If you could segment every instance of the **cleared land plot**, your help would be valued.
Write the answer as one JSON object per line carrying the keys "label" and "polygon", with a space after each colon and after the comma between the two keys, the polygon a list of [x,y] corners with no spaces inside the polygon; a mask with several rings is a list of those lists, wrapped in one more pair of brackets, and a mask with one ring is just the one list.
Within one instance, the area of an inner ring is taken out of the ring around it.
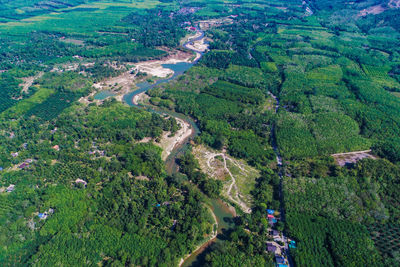
{"label": "cleared land plot", "polygon": [[334,157],[336,163],[340,166],[344,166],[348,164],[353,164],[362,159],[367,158],[376,159],[376,157],[375,156],[371,154],[371,150],[367,150],[363,151],[359,151],[344,153],[333,154],[330,156]]}
{"label": "cleared land plot", "polygon": [[259,171],[248,165],[245,161],[236,159],[218,151],[199,145],[193,148],[193,154],[199,162],[201,170],[213,178],[223,181],[223,192],[222,194],[233,202],[239,205],[243,211],[248,212],[252,204],[252,200],[251,191],[255,188],[256,180],[260,175]]}

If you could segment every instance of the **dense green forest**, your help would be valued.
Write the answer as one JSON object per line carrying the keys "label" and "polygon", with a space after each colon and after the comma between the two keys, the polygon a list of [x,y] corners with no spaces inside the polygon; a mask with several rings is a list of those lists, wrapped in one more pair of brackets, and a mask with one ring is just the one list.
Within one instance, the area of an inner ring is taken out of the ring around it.
{"label": "dense green forest", "polygon": [[[191,266],[275,266],[277,259],[269,250],[271,242],[280,246],[292,240],[296,245],[278,253],[291,266],[399,266],[400,184],[400,30],[398,1],[365,0],[353,2],[339,0],[205,1],[147,0],[143,1],[111,0],[12,1],[0,0],[0,261],[2,266],[83,266],[178,266],[184,258],[215,235],[215,239],[196,258]],[[135,79],[133,83],[153,83],[160,78],[132,68],[139,62],[183,61],[182,55],[196,56],[182,45],[188,37],[203,32],[208,48],[194,65],[183,74],[146,92],[144,106],[129,107],[122,95],[137,87],[125,88],[119,78]],[[166,137],[173,137],[182,127],[175,118],[191,122],[192,134],[163,162],[161,146]],[[217,155],[215,160],[208,159],[208,166],[222,164],[224,178],[215,179],[193,152],[200,146]],[[232,191],[232,195],[249,198],[251,206],[248,211],[225,194]],[[219,218],[214,205],[217,200],[230,209],[231,217]],[[106,86],[118,97],[98,100],[95,95]],[[257,178],[247,184],[245,164],[257,171]],[[239,172],[246,178],[236,189],[234,178]],[[244,185],[249,188],[244,194],[241,190]],[[230,164],[237,164],[237,171]]]}

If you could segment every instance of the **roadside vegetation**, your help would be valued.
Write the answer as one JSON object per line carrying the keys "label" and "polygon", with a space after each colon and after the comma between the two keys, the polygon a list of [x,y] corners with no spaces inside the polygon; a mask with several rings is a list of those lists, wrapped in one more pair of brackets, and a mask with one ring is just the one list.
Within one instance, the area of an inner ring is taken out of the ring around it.
{"label": "roadside vegetation", "polygon": [[[286,245],[289,239],[297,244],[279,255],[296,266],[398,266],[400,249],[397,244],[400,215],[399,181],[400,173],[400,46],[399,9],[394,7],[395,1],[270,1],[177,1],[173,0],[117,1],[48,1],[4,0],[0,8],[0,224],[0,262],[6,266],[46,265],[155,266],[174,266],[210,238],[218,238],[197,258],[203,266],[275,266],[274,252],[267,252],[269,242]],[[204,31],[209,49],[193,67],[177,78],[146,91],[146,108],[154,108],[158,113],[120,103],[114,98],[94,101],[94,96],[100,88],[128,92],[139,81],[155,82],[157,77],[135,70],[135,64],[153,60],[159,65],[160,60],[195,57],[192,51],[180,46],[184,37],[199,32]],[[222,222],[216,222],[208,206],[217,199],[222,199],[236,211],[230,229],[214,229]],[[371,156],[339,166],[331,154],[366,150]],[[176,153],[177,172],[169,171],[168,160],[175,164],[174,147],[190,139],[190,145]],[[165,111],[178,113],[195,124],[199,131],[185,120],[161,115]],[[105,82],[124,75],[124,82]]]}

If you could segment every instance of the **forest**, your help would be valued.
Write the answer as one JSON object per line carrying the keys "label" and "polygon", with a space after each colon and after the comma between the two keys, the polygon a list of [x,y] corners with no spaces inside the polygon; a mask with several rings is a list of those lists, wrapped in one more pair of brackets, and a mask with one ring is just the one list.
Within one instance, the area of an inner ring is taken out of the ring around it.
{"label": "forest", "polygon": [[[339,0],[207,1],[146,0],[142,1],[108,0],[14,1],[0,0],[0,163],[0,266],[83,266],[182,266],[231,266],[275,266],[280,255],[288,266],[399,266],[400,174],[400,33],[396,1],[365,0],[353,2]],[[195,53],[182,45],[189,37],[204,32],[204,41],[208,48],[185,73],[165,83],[153,85],[160,77],[133,69],[137,63],[176,60],[176,54],[196,58]],[[128,106],[123,94],[99,100],[95,96],[101,90],[125,90],[124,94],[140,88],[143,82],[154,86],[142,96],[144,102],[136,106]],[[179,120],[189,123],[193,132],[163,160],[163,141],[179,133],[183,125]],[[214,207],[217,201],[229,210],[230,217],[220,218]],[[185,258],[203,244],[208,244],[190,263]],[[271,243],[281,247],[290,241],[290,248],[270,253]],[[202,159],[195,151],[200,147],[214,157]],[[249,211],[232,198],[249,200]],[[121,77],[134,80],[131,87],[120,81]],[[207,166],[221,167],[223,171],[212,173]],[[256,177],[249,178],[248,167],[255,171]],[[233,180],[241,174],[241,182]]]}

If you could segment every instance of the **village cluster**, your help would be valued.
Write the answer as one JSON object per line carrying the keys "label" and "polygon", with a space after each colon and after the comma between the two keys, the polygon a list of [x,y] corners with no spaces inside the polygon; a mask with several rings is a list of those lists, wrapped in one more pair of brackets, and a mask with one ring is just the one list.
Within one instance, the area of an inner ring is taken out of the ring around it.
{"label": "village cluster", "polygon": [[281,218],[279,212],[271,209],[266,209],[268,221],[270,227],[269,229],[269,234],[273,240],[267,242],[267,252],[275,254],[276,267],[286,267],[290,266],[288,259],[288,255],[289,249],[296,249],[296,242],[293,240],[287,239],[279,231],[275,229],[278,222]]}

